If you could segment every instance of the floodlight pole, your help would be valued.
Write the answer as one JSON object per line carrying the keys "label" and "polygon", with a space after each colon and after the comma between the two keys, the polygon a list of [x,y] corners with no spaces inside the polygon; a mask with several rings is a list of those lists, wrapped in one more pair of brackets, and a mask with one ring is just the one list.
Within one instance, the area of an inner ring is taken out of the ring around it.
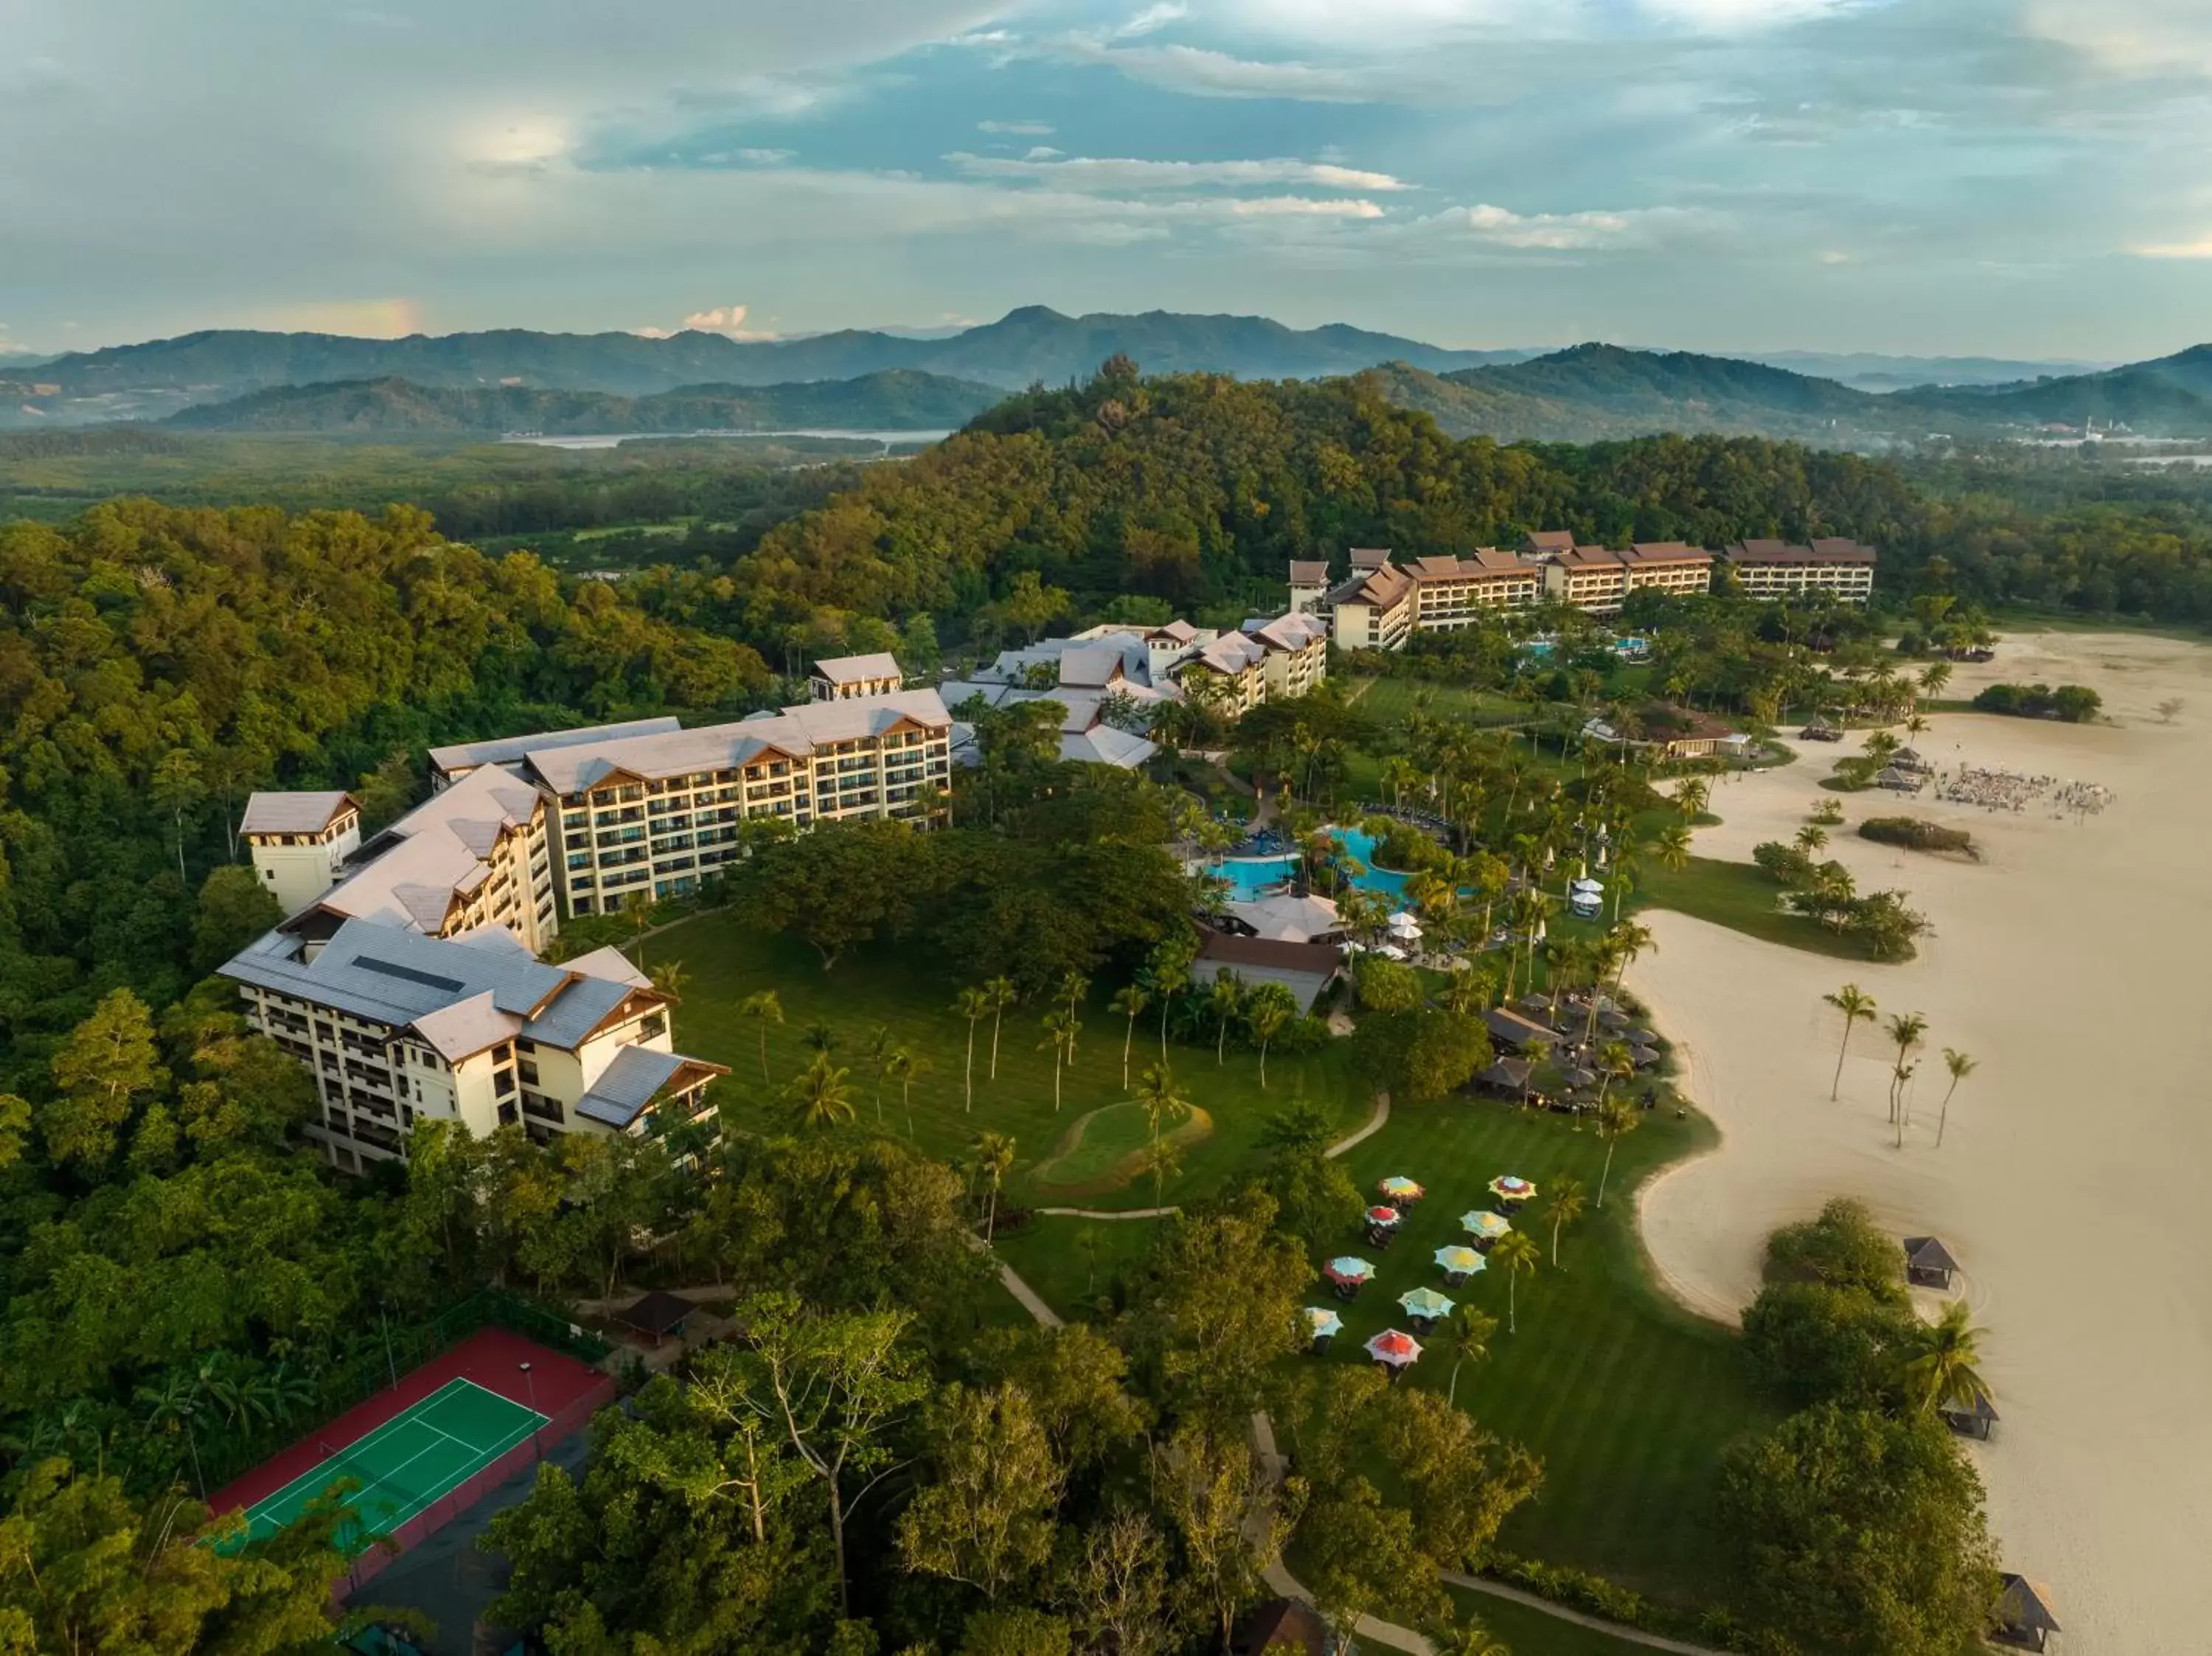
{"label": "floodlight pole", "polygon": [[542,1464],[542,1444],[539,1435],[539,1426],[543,1422],[535,1406],[533,1363],[529,1361],[521,1361],[518,1366],[526,1381],[526,1392],[533,1416],[533,1425],[531,1433],[534,1459]]}

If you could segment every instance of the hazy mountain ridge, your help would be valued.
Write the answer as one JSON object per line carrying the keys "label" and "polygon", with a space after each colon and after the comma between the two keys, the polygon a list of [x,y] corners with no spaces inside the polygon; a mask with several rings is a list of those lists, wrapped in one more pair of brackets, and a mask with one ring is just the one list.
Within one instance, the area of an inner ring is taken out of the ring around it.
{"label": "hazy mountain ridge", "polygon": [[905,370],[890,370],[849,379],[750,387],[708,383],[638,397],[595,391],[503,386],[426,386],[394,378],[271,387],[234,400],[185,409],[163,422],[173,428],[239,432],[332,433],[377,431],[422,433],[532,431],[555,434],[791,429],[943,429],[958,427],[1000,399],[1001,392],[988,385]]}

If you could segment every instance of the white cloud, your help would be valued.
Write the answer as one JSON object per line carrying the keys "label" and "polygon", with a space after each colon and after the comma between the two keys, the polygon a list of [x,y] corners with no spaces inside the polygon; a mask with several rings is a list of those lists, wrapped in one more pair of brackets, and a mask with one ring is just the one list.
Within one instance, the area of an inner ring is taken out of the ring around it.
{"label": "white cloud", "polygon": [[2201,0],[2027,0],[2022,16],[2030,34],[2076,49],[2109,70],[2126,74],[2212,76],[2212,9]]}
{"label": "white cloud", "polygon": [[1048,123],[1032,120],[1000,121],[987,119],[977,123],[977,130],[987,134],[1025,136],[1048,136],[1055,135],[1055,128]]}
{"label": "white cloud", "polygon": [[2128,250],[2138,258],[2163,260],[2212,260],[2212,233],[2209,233],[2191,241],[2137,245]]}
{"label": "white cloud", "polygon": [[1054,161],[1063,158],[1065,152],[1048,146],[1039,145],[1031,147],[1024,158],[1025,163],[1037,163]]}
{"label": "white cloud", "polygon": [[313,301],[284,305],[260,313],[253,325],[278,331],[296,331],[375,338],[398,338],[425,331],[419,304],[412,299],[392,298],[383,300]]}
{"label": "white cloud", "polygon": [[1554,252],[1608,251],[1648,244],[1662,228],[1687,222],[1693,216],[1685,209],[1659,208],[1615,211],[1589,210],[1563,214],[1522,215],[1494,204],[1485,203],[1438,215],[1425,222],[1447,230],[1456,222],[1475,241],[1497,248]]}
{"label": "white cloud", "polygon": [[750,164],[765,166],[780,165],[793,159],[795,152],[788,149],[761,148],[742,148],[731,152],[736,159]]}
{"label": "white cloud", "polygon": [[1421,76],[1388,66],[1342,64],[1324,67],[1296,61],[1261,61],[1240,58],[1221,52],[1182,45],[1121,47],[1088,36],[1072,36],[1061,43],[1060,50],[1078,60],[1110,66],[1139,82],[1194,95],[1236,99],[1276,99],[1319,102],[1375,103],[1429,94],[1437,88]]}
{"label": "white cloud", "polygon": [[40,355],[34,348],[13,340],[9,337],[9,330],[7,325],[0,323],[0,356],[13,355]]}
{"label": "white cloud", "polygon": [[744,325],[750,307],[738,304],[704,309],[690,313],[684,318],[683,330],[718,333],[736,341],[763,341],[778,337],[775,332],[746,329]]}
{"label": "white cloud", "polygon": [[945,157],[969,177],[1044,182],[1060,189],[1117,193],[1188,190],[1207,187],[1249,188],[1283,184],[1346,191],[1397,192],[1416,187],[1389,174],[1292,159],[1206,161],[1175,161],[1091,158],[1054,159],[1058,151],[1035,151],[1020,161],[956,152]]}
{"label": "white cloud", "polygon": [[1228,211],[1234,217],[1320,217],[1376,221],[1385,216],[1383,209],[1376,203],[1361,199],[1317,199],[1300,197],[1238,198],[1227,203]]}
{"label": "white cloud", "polygon": [[1160,0],[1130,18],[1114,31],[1116,38],[1127,39],[1143,36],[1190,16],[1190,8],[1178,0]]}

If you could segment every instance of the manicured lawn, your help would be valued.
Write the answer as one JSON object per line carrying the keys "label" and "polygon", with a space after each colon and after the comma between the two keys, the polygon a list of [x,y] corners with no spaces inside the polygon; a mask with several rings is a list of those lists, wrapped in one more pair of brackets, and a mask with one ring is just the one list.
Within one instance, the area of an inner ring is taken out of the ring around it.
{"label": "manicured lawn", "polygon": [[1782,888],[1755,864],[1693,857],[1680,874],[1653,864],[1645,867],[1641,887],[1628,899],[1633,907],[1668,908],[1765,940],[1825,955],[1853,960],[1878,959],[1870,944],[1861,937],[1831,931],[1812,920],[1782,911],[1778,905]]}
{"label": "manicured lawn", "polygon": [[1152,1220],[1115,1221],[1040,1217],[1022,1229],[999,1238],[996,1251],[1048,1304],[1066,1316],[1079,1315],[1110,1288],[1116,1277],[1140,1262],[1151,1247],[1160,1224]]}
{"label": "manicured lawn", "polygon": [[1389,677],[1354,682],[1349,688],[1358,692],[1355,706],[1360,713],[1386,729],[1401,725],[1424,696],[1432,717],[1449,718],[1474,714],[1487,719],[1528,715],[1529,708],[1503,695],[1458,685],[1406,677]]}
{"label": "manicured lawn", "polygon": [[[1519,1284],[1519,1332],[1505,1332],[1506,1285],[1501,1273],[1485,1272],[1462,1290],[1446,1288],[1431,1257],[1437,1247],[1466,1240],[1458,1216],[1471,1208],[1494,1206],[1489,1180],[1511,1172],[1546,1187],[1565,1175],[1581,1179],[1594,1202],[1604,1146],[1563,1117],[1527,1113],[1502,1104],[1462,1100],[1397,1108],[1385,1131],[1349,1153],[1345,1164],[1364,1192],[1391,1173],[1413,1176],[1429,1190],[1391,1248],[1378,1253],[1348,1234],[1340,1250],[1374,1259],[1379,1274],[1351,1306],[1337,1305],[1318,1284],[1310,1303],[1335,1305],[1346,1320],[1327,1363],[1361,1364],[1367,1339],[1405,1321],[1397,1296],[1425,1285],[1492,1312],[1501,1322],[1487,1364],[1462,1369],[1457,1398],[1490,1428],[1539,1453],[1547,1467],[1542,1495],[1509,1521],[1501,1539],[1507,1550],[1590,1568],[1652,1595],[1706,1603],[1719,1594],[1723,1562],[1708,1521],[1712,1489],[1723,1447],[1772,1419],[1744,1368],[1735,1336],[1676,1308],[1653,1288],[1632,1224],[1632,1186],[1652,1169],[1708,1143],[1711,1132],[1700,1119],[1653,1113],[1619,1146],[1605,1211],[1592,1210],[1562,1238],[1560,1270],[1549,1265],[1549,1232],[1534,1217],[1527,1226],[1547,1250],[1542,1269]],[[1078,1242],[1085,1222],[1041,1218],[1000,1252],[1056,1309],[1080,1314],[1092,1264]],[[1092,1223],[1101,1289],[1118,1261],[1138,1259],[1152,1227]],[[1414,1369],[1409,1383],[1443,1388],[1450,1365],[1440,1341]]]}
{"label": "manicured lawn", "polygon": [[[825,974],[812,949],[750,931],[727,913],[712,913],[665,931],[646,944],[646,964],[680,961],[685,978],[673,1028],[678,1050],[731,1066],[715,1094],[744,1120],[765,1126],[789,1124],[782,1090],[813,1056],[805,1034],[818,1021],[834,1032],[833,1063],[845,1068],[860,1120],[875,1121],[877,1087],[866,1051],[878,1026],[931,1066],[912,1086],[912,1137],[930,1155],[961,1162],[978,1132],[1001,1131],[1015,1137],[1018,1159],[1003,1199],[1008,1204],[1073,1204],[1067,1188],[1032,1189],[1030,1169],[1050,1158],[1080,1116],[1128,1099],[1120,1076],[1125,1021],[1104,1004],[1117,984],[1096,983],[1074,1061],[1061,1077],[1062,1107],[1054,1113],[1052,1049],[1039,1046],[1043,1005],[1016,1005],[1005,1014],[996,1081],[989,1079],[990,1020],[976,1025],[974,1111],[964,1108],[963,1080],[969,1025],[951,1009],[958,989],[974,980],[940,962],[897,950],[854,951]],[[1184,1095],[1211,1118],[1212,1133],[1182,1147],[1182,1173],[1164,1183],[1164,1200],[1209,1187],[1246,1159],[1268,1113],[1304,1097],[1348,1126],[1365,1118],[1372,1089],[1354,1077],[1341,1042],[1309,1058],[1270,1054],[1267,1090],[1260,1088],[1255,1056],[1236,1051],[1233,1035],[1226,1064],[1217,1067],[1212,1049],[1170,1044],[1170,1061]],[[768,1027],[769,1082],[762,1083],[758,1023],[738,1014],[739,1003],[763,988],[776,991],[787,1022]],[[1152,1206],[1154,1189],[1148,1175],[1117,1189],[1082,1186],[1082,1204],[1109,1209]],[[1130,1075],[1158,1059],[1157,1013],[1138,1020]],[[903,1135],[908,1126],[896,1083],[886,1081],[881,1092],[884,1125]],[[1107,1119],[1111,1128],[1127,1128],[1126,1111]]]}
{"label": "manicured lawn", "polygon": [[1514,1656],[1647,1656],[1649,1647],[1567,1623],[1522,1604],[1464,1589],[1447,1589],[1462,1612],[1474,1616],[1492,1635],[1508,1644]]}

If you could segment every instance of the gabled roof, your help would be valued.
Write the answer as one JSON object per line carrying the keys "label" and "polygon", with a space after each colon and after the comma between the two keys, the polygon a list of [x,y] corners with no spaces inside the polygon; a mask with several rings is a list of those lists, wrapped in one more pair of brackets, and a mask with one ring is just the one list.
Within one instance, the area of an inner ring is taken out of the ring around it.
{"label": "gabled roof", "polygon": [[1350,549],[1349,556],[1352,567],[1358,572],[1370,572],[1386,567],[1389,564],[1392,555],[1389,549]]}
{"label": "gabled roof", "polygon": [[343,791],[319,792],[256,792],[250,796],[239,829],[243,834],[319,833],[345,810],[359,809],[352,796]]}
{"label": "gabled roof", "polygon": [[2001,1588],[2000,1615],[2008,1624],[2016,1627],[2039,1629],[2046,1632],[2063,1631],[2055,1616],[2055,1597],[2047,1583],[2013,1573],[2000,1574]]}
{"label": "gabled roof", "polygon": [[1832,537],[1817,539],[1809,546],[1791,544],[1777,539],[1749,539],[1729,545],[1723,554],[1733,563],[1780,565],[1874,564],[1877,559],[1875,549],[1848,539]]}
{"label": "gabled roof", "polygon": [[618,774],[647,780],[737,767],[771,752],[792,758],[807,758],[818,745],[889,732],[904,722],[931,731],[948,731],[952,720],[935,688],[805,704],[731,723],[606,743],[531,750],[528,767],[556,794],[570,795]]}
{"label": "gabled roof", "polygon": [[1902,1245],[1909,1265],[1917,1269],[1933,1271],[1956,1271],[1960,1269],[1958,1262],[1942,1241],[1932,1236],[1905,1237]]}
{"label": "gabled roof", "polygon": [[489,990],[468,998],[425,1014],[414,1020],[414,1028],[450,1065],[514,1037],[521,1032],[524,1020],[514,1014],[500,1010]]}
{"label": "gabled roof", "polygon": [[495,764],[475,768],[368,841],[350,861],[341,882],[307,907],[304,913],[392,920],[433,934],[443,929],[457,903],[473,894],[490,876],[487,860],[502,834],[526,827],[544,804],[540,794]]}
{"label": "gabled roof", "polygon": [[1109,644],[1076,646],[1063,652],[1059,663],[1059,682],[1063,686],[1079,688],[1103,688],[1127,676],[1123,651]]}
{"label": "gabled roof", "polygon": [[432,766],[443,773],[465,770],[483,765],[517,765],[532,751],[679,731],[681,722],[672,716],[659,717],[607,724],[550,733],[526,735],[435,747],[428,750]]}
{"label": "gabled roof", "polygon": [[651,987],[651,978],[637,969],[616,947],[605,946],[562,962],[568,969],[591,977],[634,988]]}
{"label": "gabled roof", "polygon": [[634,1124],[641,1112],[672,1083],[685,1085],[728,1073],[726,1067],[679,1054],[664,1052],[633,1044],[621,1048],[575,1107],[578,1113],[607,1126],[623,1130]]}
{"label": "gabled roof", "polygon": [[1324,641],[1328,634],[1319,619],[1308,614],[1289,614],[1270,619],[1255,618],[1243,622],[1242,630],[1244,635],[1272,649],[1295,651]]}
{"label": "gabled roof", "polygon": [[1060,756],[1063,761],[1105,764],[1132,770],[1148,761],[1158,749],[1157,744],[1148,738],[1100,722],[1080,732],[1063,732],[1060,743]]}
{"label": "gabled roof", "polygon": [[1185,666],[1200,665],[1226,675],[1239,674],[1265,661],[1266,647],[1241,633],[1224,633],[1194,656]]}
{"label": "gabled roof", "polygon": [[1629,562],[1662,563],[1711,562],[1715,555],[1711,551],[1689,546],[1686,542],[1633,543],[1627,557]]}
{"label": "gabled roof", "polygon": [[1519,576],[1533,581],[1541,579],[1538,567],[1516,555],[1492,548],[1481,548],[1470,555],[1437,555],[1419,559],[1405,571],[1416,581],[1421,583],[1482,577]]}
{"label": "gabled roof", "polygon": [[1290,564],[1290,582],[1294,585],[1326,585],[1328,579],[1330,566],[1327,561],[1304,561],[1292,560]]}
{"label": "gabled roof", "polygon": [[821,659],[814,663],[813,676],[838,685],[851,684],[886,678],[902,681],[903,672],[894,656],[887,652],[871,653]]}
{"label": "gabled roof", "polygon": [[1526,538],[1526,549],[1534,552],[1559,552],[1572,549],[1576,543],[1571,531],[1554,530],[1531,532]]}

